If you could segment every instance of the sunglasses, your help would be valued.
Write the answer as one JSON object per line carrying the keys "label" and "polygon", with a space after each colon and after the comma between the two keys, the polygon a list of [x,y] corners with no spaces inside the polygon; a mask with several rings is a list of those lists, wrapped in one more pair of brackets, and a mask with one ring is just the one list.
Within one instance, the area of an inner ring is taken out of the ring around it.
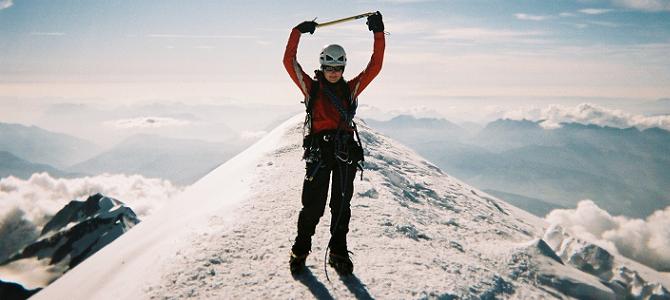
{"label": "sunglasses", "polygon": [[343,72],[344,70],[344,66],[322,66],[322,71],[327,72]]}

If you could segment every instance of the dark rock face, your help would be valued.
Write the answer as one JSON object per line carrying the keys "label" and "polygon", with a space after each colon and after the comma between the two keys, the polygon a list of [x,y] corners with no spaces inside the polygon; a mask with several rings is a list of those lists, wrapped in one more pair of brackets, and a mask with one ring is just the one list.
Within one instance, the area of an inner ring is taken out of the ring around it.
{"label": "dark rock face", "polygon": [[57,231],[71,223],[78,223],[93,218],[107,219],[105,212],[117,215],[125,215],[136,220],[136,216],[132,210],[126,207],[122,207],[123,211],[110,211],[116,206],[122,206],[123,203],[115,199],[103,196],[104,195],[98,193],[89,197],[85,202],[77,201],[72,201],[69,203],[54,216],[43,228],[41,234],[44,235],[52,231]]}
{"label": "dark rock face", "polygon": [[2,264],[5,264],[21,259],[35,257],[39,259],[49,258],[51,265],[60,263],[65,257],[69,257],[69,268],[73,267],[121,235],[139,222],[135,214],[130,208],[123,206],[123,203],[115,199],[106,197],[100,194],[96,194],[89,197],[85,202],[77,201],[72,201],[62,209],[44,226],[40,238],[34,243],[28,246]]}
{"label": "dark rock face", "polygon": [[[13,263],[19,263],[23,260],[29,261],[34,260],[43,262],[41,267],[50,269],[44,271],[53,275],[51,281],[55,280],[68,270],[74,267],[93,254],[107,245],[140,222],[135,213],[121,202],[115,199],[106,197],[101,194],[91,195],[86,201],[71,201],[52,218],[43,228],[41,234],[37,240],[16,253],[8,259],[0,263],[0,277],[4,267],[11,268]],[[21,294],[20,289],[3,282],[3,291]],[[51,282],[44,282],[45,286]],[[4,295],[0,299],[5,299]]]}
{"label": "dark rock face", "polygon": [[21,300],[26,299],[30,297],[42,289],[27,290],[22,286],[16,283],[9,282],[5,282],[0,279],[0,299],[7,300]]}

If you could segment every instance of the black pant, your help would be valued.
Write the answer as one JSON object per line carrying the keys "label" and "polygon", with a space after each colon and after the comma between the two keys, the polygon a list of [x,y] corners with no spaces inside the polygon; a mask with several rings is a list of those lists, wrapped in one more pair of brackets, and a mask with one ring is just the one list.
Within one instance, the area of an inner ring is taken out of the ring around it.
{"label": "black pant", "polygon": [[[329,184],[332,175],[332,185],[330,205],[332,219],[330,228],[331,238],[329,246],[333,253],[347,254],[347,245],[346,236],[349,230],[349,223],[351,215],[350,204],[353,193],[353,184],[357,170],[355,162],[351,164],[337,159],[333,153],[333,142],[321,142],[320,151],[320,165],[318,170],[314,171],[319,163],[318,161],[308,162],[306,167],[308,175],[314,175],[312,180],[304,180],[302,195],[302,208],[299,214],[298,223],[298,232],[292,250],[294,254],[299,255],[307,254],[311,249],[311,240],[320,218],[324,212],[328,194]],[[344,187],[344,193],[341,192]]]}

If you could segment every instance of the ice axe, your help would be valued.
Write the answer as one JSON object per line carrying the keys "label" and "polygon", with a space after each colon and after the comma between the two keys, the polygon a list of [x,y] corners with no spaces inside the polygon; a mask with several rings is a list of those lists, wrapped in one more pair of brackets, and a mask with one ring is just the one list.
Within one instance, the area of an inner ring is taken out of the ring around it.
{"label": "ice axe", "polygon": [[317,23],[316,27],[321,27],[328,26],[353,20],[355,20],[367,17],[376,14],[373,12],[368,12],[370,13],[366,13],[350,17],[340,19],[318,24]]}

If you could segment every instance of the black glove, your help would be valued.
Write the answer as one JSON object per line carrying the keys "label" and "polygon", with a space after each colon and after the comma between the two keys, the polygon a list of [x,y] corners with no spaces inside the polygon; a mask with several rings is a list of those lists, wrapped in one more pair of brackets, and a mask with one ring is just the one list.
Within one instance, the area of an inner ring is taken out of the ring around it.
{"label": "black glove", "polygon": [[368,25],[369,30],[375,32],[373,33],[379,32],[383,32],[384,30],[384,26],[381,13],[378,11],[372,15],[368,16],[366,24]]}
{"label": "black glove", "polygon": [[301,23],[294,28],[298,29],[301,33],[305,33],[309,32],[311,34],[313,34],[315,31],[317,23],[313,21],[306,21]]}

